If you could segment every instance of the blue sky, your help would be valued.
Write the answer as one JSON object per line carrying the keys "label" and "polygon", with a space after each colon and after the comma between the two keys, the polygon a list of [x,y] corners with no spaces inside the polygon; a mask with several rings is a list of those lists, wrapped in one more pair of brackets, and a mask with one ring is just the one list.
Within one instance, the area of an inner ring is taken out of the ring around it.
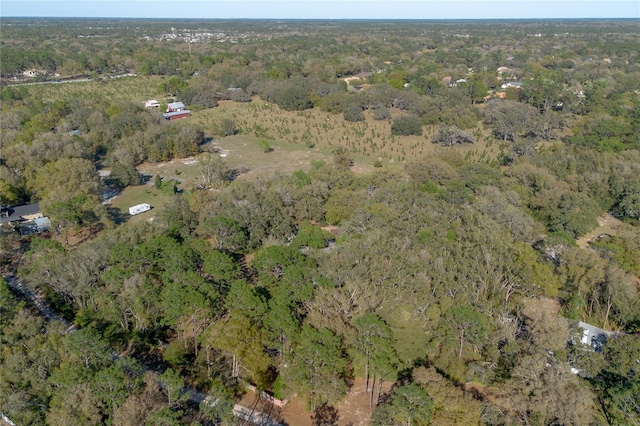
{"label": "blue sky", "polygon": [[243,1],[177,0],[134,0],[128,1],[106,0],[91,1],[83,0],[60,1],[54,0],[0,0],[0,16],[51,17],[112,17],[135,18],[186,18],[321,19],[484,19],[541,18],[640,18],[640,0],[625,1],[607,0],[571,0],[563,1],[541,0],[536,1],[522,0],[485,1],[481,0],[451,1],[437,0],[390,1],[374,0],[327,0],[323,1],[309,0],[272,1],[266,0]]}

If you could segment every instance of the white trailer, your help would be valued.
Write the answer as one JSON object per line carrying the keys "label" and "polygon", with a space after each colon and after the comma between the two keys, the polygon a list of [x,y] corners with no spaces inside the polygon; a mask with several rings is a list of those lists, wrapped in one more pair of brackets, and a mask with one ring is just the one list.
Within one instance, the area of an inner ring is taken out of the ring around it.
{"label": "white trailer", "polygon": [[151,206],[150,205],[146,203],[142,203],[131,207],[129,209],[129,214],[132,215],[136,215],[150,210]]}

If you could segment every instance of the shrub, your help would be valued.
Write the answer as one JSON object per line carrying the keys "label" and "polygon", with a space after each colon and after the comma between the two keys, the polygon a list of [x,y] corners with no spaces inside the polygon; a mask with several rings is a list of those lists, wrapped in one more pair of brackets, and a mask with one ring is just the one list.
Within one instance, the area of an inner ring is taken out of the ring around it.
{"label": "shrub", "polygon": [[376,105],[372,107],[374,120],[387,120],[391,118],[391,115],[389,110],[385,105],[381,104],[376,104]]}
{"label": "shrub", "polygon": [[471,134],[467,132],[461,130],[455,126],[446,126],[442,125],[439,130],[439,131],[432,139],[432,143],[439,144],[443,146],[451,146],[455,144],[471,143],[475,143],[475,137]]}
{"label": "shrub", "polygon": [[304,88],[294,85],[277,94],[275,98],[275,103],[279,105],[282,109],[290,111],[300,111],[314,107],[309,94]]}
{"label": "shrub", "polygon": [[273,149],[269,142],[265,139],[261,139],[258,143],[259,147],[263,153],[268,153],[272,151],[273,151]]}
{"label": "shrub", "polygon": [[365,117],[361,107],[357,105],[349,105],[344,108],[343,115],[345,120],[351,122],[355,122],[364,121]]}
{"label": "shrub", "polygon": [[422,134],[422,123],[419,117],[411,114],[402,115],[394,119],[391,128],[391,133],[394,135],[404,135],[402,136],[414,135],[418,136]]}

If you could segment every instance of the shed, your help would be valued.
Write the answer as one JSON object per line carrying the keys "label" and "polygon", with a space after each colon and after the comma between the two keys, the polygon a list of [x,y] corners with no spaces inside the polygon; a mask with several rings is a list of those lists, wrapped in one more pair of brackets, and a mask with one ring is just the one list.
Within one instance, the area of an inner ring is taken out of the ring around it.
{"label": "shed", "polygon": [[51,226],[51,222],[49,218],[45,216],[41,216],[43,217],[36,218],[34,221],[38,232],[43,232],[48,230]]}
{"label": "shed", "polygon": [[156,100],[147,100],[145,103],[145,107],[148,108],[158,108],[159,106],[159,102]]}

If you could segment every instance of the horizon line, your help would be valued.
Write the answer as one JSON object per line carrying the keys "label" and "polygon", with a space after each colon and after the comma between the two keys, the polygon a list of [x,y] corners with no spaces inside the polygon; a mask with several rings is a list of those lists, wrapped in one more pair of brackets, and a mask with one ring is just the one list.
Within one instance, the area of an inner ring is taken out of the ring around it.
{"label": "horizon line", "polygon": [[504,18],[302,18],[284,17],[280,18],[274,17],[267,18],[243,17],[228,17],[212,18],[190,17],[150,17],[134,16],[130,17],[112,16],[23,16],[18,15],[6,16],[0,15],[0,19],[97,19],[148,20],[199,20],[203,21],[212,20],[261,21],[534,21],[557,20],[571,20],[575,21],[584,20],[636,20],[640,21],[640,17],[565,17],[550,17],[522,18],[518,17]]}

